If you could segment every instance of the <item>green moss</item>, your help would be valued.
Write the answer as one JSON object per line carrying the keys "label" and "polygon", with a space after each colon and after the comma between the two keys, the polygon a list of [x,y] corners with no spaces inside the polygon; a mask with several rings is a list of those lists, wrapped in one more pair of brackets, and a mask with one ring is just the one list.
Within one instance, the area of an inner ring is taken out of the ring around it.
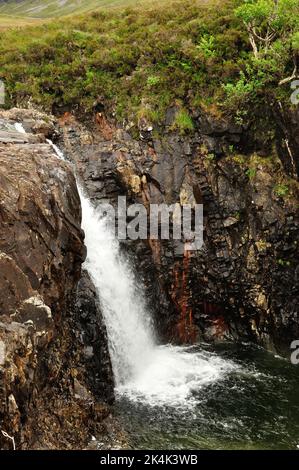
{"label": "green moss", "polygon": [[160,81],[159,77],[155,76],[149,76],[147,79],[147,84],[151,87],[157,85]]}
{"label": "green moss", "polygon": [[288,195],[290,191],[289,187],[285,184],[279,184],[274,187],[274,191],[277,196],[282,198]]}
{"label": "green moss", "polygon": [[289,267],[291,265],[290,261],[279,258],[277,261],[277,264],[283,267]]}
{"label": "green moss", "polygon": [[158,123],[161,121],[162,117],[158,110],[152,109],[148,107],[140,107],[138,111],[137,110],[137,115],[138,119],[142,119],[142,118],[146,119],[149,123],[153,124]]}
{"label": "green moss", "polygon": [[180,109],[176,114],[174,122],[172,126],[173,130],[174,129],[180,130],[178,131],[183,134],[187,132],[190,132],[194,130],[194,125],[193,121],[191,117],[185,109]]}
{"label": "green moss", "polygon": [[244,155],[236,154],[232,156],[232,160],[239,165],[244,165],[246,162],[246,157]]}
{"label": "green moss", "polygon": [[248,168],[245,172],[246,176],[251,180],[252,179],[256,176],[256,169],[254,168]]}

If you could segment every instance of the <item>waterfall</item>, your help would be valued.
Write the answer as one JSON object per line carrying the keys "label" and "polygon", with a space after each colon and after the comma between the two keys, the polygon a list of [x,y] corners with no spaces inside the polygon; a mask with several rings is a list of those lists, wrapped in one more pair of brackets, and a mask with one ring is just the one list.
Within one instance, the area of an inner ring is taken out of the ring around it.
{"label": "waterfall", "polygon": [[[197,347],[181,347],[170,345],[157,346],[143,296],[128,263],[121,254],[118,240],[113,237],[104,218],[99,215],[78,183],[82,209],[82,227],[85,232],[85,243],[87,247],[87,258],[84,266],[88,271],[93,281],[98,293],[108,336],[109,350],[115,379],[117,395],[125,396],[134,401],[141,401],[150,405],[164,405],[187,408],[195,406],[197,400],[194,395],[205,385],[225,377],[229,372],[240,367],[231,361],[223,359],[216,354],[201,350]],[[59,159],[64,159],[63,153],[52,141],[48,140]],[[16,123],[15,127],[20,132],[25,132],[21,124]]]}
{"label": "waterfall", "polygon": [[88,249],[87,259],[85,265],[99,293],[109,340],[110,352],[117,387],[122,385],[132,378],[140,375],[150,362],[154,345],[154,340],[149,320],[145,314],[146,310],[143,299],[138,290],[132,273],[127,263],[120,254],[118,242],[109,231],[105,219],[100,217],[89,201],[80,189],[82,209],[82,226],[85,232],[85,242]]}
{"label": "waterfall", "polygon": [[87,248],[87,259],[85,265],[92,278],[99,295],[108,335],[110,353],[116,384],[116,392],[121,395],[126,395],[132,400],[141,400],[153,405],[160,404],[166,404],[176,406],[192,406],[195,401],[192,396],[193,391],[221,377],[224,373],[232,368],[232,364],[213,354],[195,351],[191,348],[168,345],[160,346],[156,344],[145,302],[128,263],[121,255],[119,243],[110,232],[105,221],[80,190],[82,209],[82,226],[85,232],[85,241]]}

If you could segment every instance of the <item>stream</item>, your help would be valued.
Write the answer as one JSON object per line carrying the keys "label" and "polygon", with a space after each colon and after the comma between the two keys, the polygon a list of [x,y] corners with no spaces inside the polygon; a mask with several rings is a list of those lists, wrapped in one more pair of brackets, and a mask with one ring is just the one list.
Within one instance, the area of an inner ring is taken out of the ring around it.
{"label": "stream", "polygon": [[162,404],[158,402],[150,404],[140,397],[131,397],[121,393],[117,394],[116,414],[129,436],[130,446],[135,449],[255,449],[299,449],[299,385],[298,368],[285,359],[276,357],[262,349],[249,345],[224,345],[214,348],[206,344],[188,349],[191,361],[194,354],[199,354],[209,363],[221,360],[235,366],[225,370],[223,375],[208,383],[193,388],[187,398],[179,404],[170,402]]}

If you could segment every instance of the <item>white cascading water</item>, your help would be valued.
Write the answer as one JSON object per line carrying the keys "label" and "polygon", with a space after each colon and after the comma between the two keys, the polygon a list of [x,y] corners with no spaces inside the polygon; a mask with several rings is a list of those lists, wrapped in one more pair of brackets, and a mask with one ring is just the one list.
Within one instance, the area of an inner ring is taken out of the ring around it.
{"label": "white cascading water", "polygon": [[[93,281],[98,292],[108,335],[109,348],[115,380],[117,394],[126,396],[132,400],[144,402],[154,406],[165,405],[186,408],[193,407],[197,401],[193,394],[206,385],[222,378],[228,373],[240,367],[231,361],[225,360],[216,354],[195,350],[191,348],[168,345],[160,346],[156,344],[150,321],[146,311],[144,299],[138,288],[133,274],[127,262],[121,255],[117,239],[113,238],[104,219],[98,213],[79,187],[82,207],[82,226],[85,232],[85,241],[87,248],[87,258],[85,265]],[[47,140],[59,158],[65,158],[60,150],[52,141]],[[20,132],[24,132],[22,125],[17,123],[15,127]]]}
{"label": "white cascading water", "polygon": [[25,134],[26,132],[21,123],[15,123],[15,129],[20,133]]}
{"label": "white cascading water", "polygon": [[135,278],[127,263],[120,253],[118,241],[113,237],[105,222],[105,218],[101,218],[89,200],[80,191],[83,217],[82,224],[86,236],[85,241],[87,248],[86,268],[90,274],[99,294],[108,335],[111,358],[116,384],[116,391],[120,394],[124,394],[134,400],[146,401],[151,404],[165,404],[179,406],[193,405],[192,393],[204,385],[218,379],[226,372],[234,367],[232,363],[224,360],[216,355],[204,352],[192,352],[191,348],[186,348],[169,345],[157,346],[146,310],[144,299],[137,290]]}

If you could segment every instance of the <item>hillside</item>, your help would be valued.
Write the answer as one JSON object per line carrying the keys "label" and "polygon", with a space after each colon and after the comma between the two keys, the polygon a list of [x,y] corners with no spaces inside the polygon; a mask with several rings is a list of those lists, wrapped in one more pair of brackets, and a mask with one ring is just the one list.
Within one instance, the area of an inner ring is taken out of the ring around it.
{"label": "hillside", "polygon": [[7,30],[5,29],[11,28],[28,26],[35,25],[39,24],[42,20],[36,18],[18,17],[12,17],[14,16],[0,14],[0,31]]}
{"label": "hillside", "polygon": [[4,79],[9,93],[7,104],[26,104],[29,99],[47,110],[65,107],[89,113],[95,100],[101,101],[120,119],[136,121],[145,118],[156,125],[162,122],[167,108],[174,104],[182,108],[175,125],[183,132],[193,130],[192,114],[199,108],[207,109],[214,115],[237,113],[236,119],[241,123],[250,120],[251,115],[256,122],[258,109],[262,110],[261,114],[263,129],[268,114],[264,112],[272,101],[278,99],[290,106],[290,89],[288,82],[278,87],[279,82],[292,73],[296,59],[297,33],[293,33],[299,18],[297,0],[284,0],[294,5],[281,18],[287,25],[283,31],[277,31],[276,41],[256,58],[253,53],[246,28],[234,9],[242,2],[238,0],[217,1],[182,0],[174,2],[164,2],[152,5],[109,11],[105,9],[52,22],[29,30],[11,31],[3,35],[0,47],[0,78]]}
{"label": "hillside", "polygon": [[5,15],[34,18],[42,18],[59,17],[59,16],[85,12],[96,8],[103,7],[107,8],[114,7],[132,5],[137,5],[143,2],[145,0],[45,0],[41,1],[37,0],[22,0],[18,1],[12,0],[2,0],[0,3],[0,15],[5,14]]}

